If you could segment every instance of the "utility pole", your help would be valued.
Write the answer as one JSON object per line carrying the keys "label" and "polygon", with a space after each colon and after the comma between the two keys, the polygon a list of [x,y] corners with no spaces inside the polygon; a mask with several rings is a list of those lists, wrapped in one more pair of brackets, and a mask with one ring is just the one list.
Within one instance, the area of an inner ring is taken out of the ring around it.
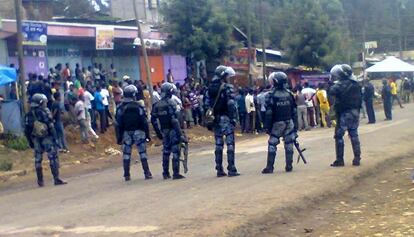
{"label": "utility pole", "polygon": [[401,13],[402,3],[399,1],[397,1],[397,14],[399,37],[398,41],[399,47],[399,56],[402,61],[403,59],[403,50],[402,33],[401,17]]}
{"label": "utility pole", "polygon": [[262,62],[263,62],[262,66],[263,72],[262,70],[264,85],[266,85],[267,84],[266,79],[266,71],[267,59],[265,43],[265,28],[263,7],[263,1],[261,0],[259,2],[260,6],[259,4],[260,9],[259,10],[260,14],[261,32],[262,56]]}
{"label": "utility pole", "polygon": [[247,17],[246,16],[247,28],[247,34],[248,52],[248,78],[249,86],[253,87],[253,82],[251,72],[251,62],[252,64],[251,51],[252,47],[251,42],[251,31],[250,12],[250,2],[251,1],[247,0],[245,2],[246,13]]}
{"label": "utility pole", "polygon": [[24,113],[28,112],[28,109],[26,95],[25,77],[24,62],[23,58],[24,58],[23,52],[22,35],[22,26],[21,11],[21,7],[22,3],[21,0],[14,0],[15,4],[16,23],[17,35],[17,48],[18,54],[19,74],[19,78],[20,90],[15,92],[18,94],[20,93],[20,98],[22,102],[23,105]]}
{"label": "utility pole", "polygon": [[[149,104],[150,108],[152,106],[153,94],[153,89],[151,77],[151,73],[149,63],[146,47],[144,40],[140,23],[138,16],[138,14],[136,4],[136,0],[132,0],[133,4],[134,12],[135,15],[138,32],[138,36],[140,40],[142,52],[144,59],[144,61],[146,73],[147,86],[150,93],[150,100],[151,100]],[[140,55],[138,52],[138,59]]]}

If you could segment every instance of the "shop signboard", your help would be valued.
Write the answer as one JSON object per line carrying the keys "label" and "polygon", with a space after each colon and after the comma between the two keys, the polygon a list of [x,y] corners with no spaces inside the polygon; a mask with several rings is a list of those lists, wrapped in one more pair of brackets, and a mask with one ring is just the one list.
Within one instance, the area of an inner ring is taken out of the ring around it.
{"label": "shop signboard", "polygon": [[[233,55],[231,55],[225,59],[225,65],[232,67],[236,70],[247,70],[249,69],[248,60],[248,49],[246,48],[240,48],[242,49],[238,49],[231,54]],[[251,52],[251,57],[252,63],[253,65],[256,60],[256,49],[252,49]]]}
{"label": "shop signboard", "polygon": [[113,50],[114,48],[114,28],[112,27],[98,26],[100,27],[96,27],[96,49],[99,50]]}
{"label": "shop signboard", "polygon": [[46,46],[47,44],[47,25],[48,24],[35,22],[25,21],[26,22],[22,22],[23,45],[34,46]]}

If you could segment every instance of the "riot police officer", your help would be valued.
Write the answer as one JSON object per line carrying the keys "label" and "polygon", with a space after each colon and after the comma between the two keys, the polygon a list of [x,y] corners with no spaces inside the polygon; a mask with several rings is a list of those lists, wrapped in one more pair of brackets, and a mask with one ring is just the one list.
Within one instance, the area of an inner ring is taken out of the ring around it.
{"label": "riot police officer", "polygon": [[287,88],[288,78],[286,74],[282,72],[274,72],[269,77],[270,82],[274,85],[273,90],[268,93],[266,97],[266,115],[265,122],[266,130],[270,137],[268,141],[268,151],[266,168],[263,169],[262,174],[268,174],[273,173],[275,160],[277,151],[277,146],[280,142],[280,138],[283,138],[284,142],[286,162],[285,171],[287,172],[291,172],[293,168],[292,164],[293,162],[294,147],[294,142],[297,136],[297,108],[294,96]]}
{"label": "riot police officer", "polygon": [[53,120],[50,112],[47,107],[47,97],[43,94],[38,93],[33,95],[31,99],[30,110],[26,115],[25,120],[25,135],[31,148],[34,149],[35,157],[35,168],[37,176],[37,182],[39,187],[43,187],[44,185],[42,166],[43,153],[46,152],[50,163],[50,167],[54,180],[54,185],[63,185],[68,183],[59,178],[59,163],[57,149],[57,135],[53,124]]}
{"label": "riot police officer", "polygon": [[337,81],[337,83],[333,85],[329,91],[329,95],[335,97],[335,111],[337,119],[337,125],[335,129],[335,137],[336,160],[330,165],[333,167],[340,167],[344,166],[344,141],[343,137],[347,130],[351,141],[354,157],[352,164],[355,166],[360,166],[361,152],[360,143],[358,135],[359,120],[361,103],[362,103],[362,93],[361,88],[352,72],[352,68],[348,65],[344,64],[345,65],[335,65],[330,71],[332,79]]}
{"label": "riot police officer", "polygon": [[227,80],[236,75],[232,67],[220,66],[215,69],[215,75],[207,91],[207,104],[212,114],[211,119],[212,120],[211,124],[207,124],[209,129],[214,131],[215,139],[215,158],[217,177],[223,177],[228,175],[224,171],[222,163],[223,163],[223,157],[224,141],[226,142],[227,148],[227,154],[228,164],[227,168],[229,177],[238,176],[240,175],[237,170],[235,164],[235,139],[234,130],[236,123],[236,114],[237,112],[234,97],[234,88]]}
{"label": "riot police officer", "polygon": [[136,95],[138,92],[137,88],[133,85],[129,85],[124,88],[124,99],[117,109],[116,116],[116,136],[118,145],[123,145],[123,164],[125,181],[130,181],[130,168],[132,149],[133,145],[137,146],[140,157],[145,179],[152,179],[152,175],[150,171],[147,159],[146,146],[146,142],[150,142],[149,128],[145,108],[136,101]]}
{"label": "riot police officer", "polygon": [[151,121],[158,138],[163,140],[163,155],[162,159],[163,175],[163,179],[170,179],[171,177],[169,170],[169,164],[170,154],[173,153],[172,163],[173,173],[173,180],[186,178],[180,174],[180,149],[179,144],[187,141],[181,129],[176,110],[177,104],[171,99],[174,92],[174,88],[173,84],[166,82],[161,87],[161,100],[154,104],[151,113]]}

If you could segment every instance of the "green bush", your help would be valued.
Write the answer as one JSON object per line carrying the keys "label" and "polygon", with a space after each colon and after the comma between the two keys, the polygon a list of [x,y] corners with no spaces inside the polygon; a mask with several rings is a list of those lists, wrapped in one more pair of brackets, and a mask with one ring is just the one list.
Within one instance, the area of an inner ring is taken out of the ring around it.
{"label": "green bush", "polygon": [[27,140],[24,136],[17,136],[9,134],[8,134],[5,136],[4,145],[7,147],[11,149],[18,150],[25,150],[29,148],[29,144]]}
{"label": "green bush", "polygon": [[1,159],[0,162],[0,171],[8,171],[12,170],[13,164],[11,160],[9,159]]}

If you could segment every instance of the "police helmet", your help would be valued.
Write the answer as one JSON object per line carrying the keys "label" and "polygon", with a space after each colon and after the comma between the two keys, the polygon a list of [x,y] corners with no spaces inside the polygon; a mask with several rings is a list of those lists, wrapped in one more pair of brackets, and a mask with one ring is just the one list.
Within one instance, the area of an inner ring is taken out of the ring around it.
{"label": "police helmet", "polygon": [[39,107],[41,106],[48,101],[46,96],[45,95],[40,93],[37,93],[33,95],[31,99],[31,107]]}
{"label": "police helmet", "polygon": [[215,71],[215,75],[217,79],[225,79],[230,78],[235,76],[236,74],[235,70],[231,67],[226,66],[222,65],[221,65],[217,67]]}
{"label": "police helmet", "polygon": [[169,98],[174,94],[175,88],[174,90],[174,85],[172,83],[166,82],[161,86],[161,97],[164,98]]}
{"label": "police helmet", "polygon": [[[346,71],[345,73],[344,69],[342,65],[336,65],[331,69],[330,73],[333,80],[339,80],[346,79],[348,77]],[[351,75],[352,73],[352,68],[351,70]]]}
{"label": "police helmet", "polygon": [[273,83],[274,86],[278,88],[282,88],[286,86],[288,82],[288,76],[283,72],[278,71],[280,72],[275,72],[271,73],[268,79],[271,82],[269,83]]}
{"label": "police helmet", "polygon": [[348,79],[355,81],[358,81],[358,79],[353,73],[353,71],[350,65],[347,64],[343,64],[342,66],[343,70],[346,75]]}
{"label": "police helmet", "polygon": [[136,94],[137,94],[138,90],[135,85],[129,85],[124,88],[124,97],[127,98],[135,98]]}

